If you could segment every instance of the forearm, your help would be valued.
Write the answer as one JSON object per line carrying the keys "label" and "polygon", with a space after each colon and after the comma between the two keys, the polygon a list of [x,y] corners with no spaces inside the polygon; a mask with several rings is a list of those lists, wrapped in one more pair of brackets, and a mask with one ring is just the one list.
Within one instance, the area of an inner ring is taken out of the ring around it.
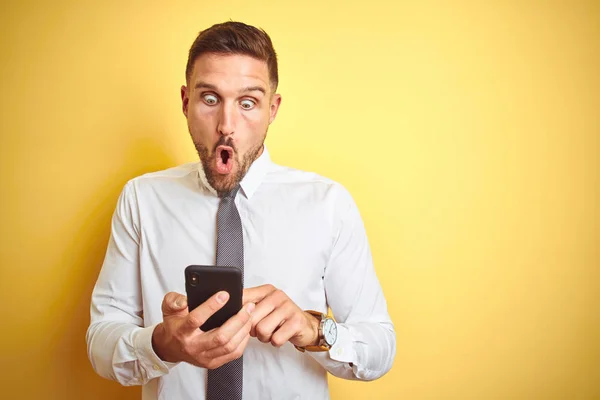
{"label": "forearm", "polygon": [[396,341],[394,329],[380,283],[375,272],[371,253],[364,226],[356,205],[347,191],[343,188],[338,191],[339,198],[336,207],[332,211],[334,215],[334,245],[327,265],[325,269],[324,280],[327,303],[338,323],[338,341],[327,354],[314,356],[328,371],[337,376],[348,379],[373,380],[383,376],[392,366],[396,350]]}
{"label": "forearm", "polygon": [[154,378],[167,374],[175,364],[163,362],[155,353],[152,348],[152,334],[155,326],[142,328],[134,324],[123,322],[101,321],[90,325],[86,336],[89,358],[95,371],[102,377],[116,381],[125,386],[142,385]]}
{"label": "forearm", "polygon": [[329,372],[338,377],[345,379],[370,381],[379,378],[389,371],[392,365],[396,349],[395,333],[391,322],[356,322],[352,323],[338,323],[338,339],[332,348],[327,352],[316,352],[308,353]]}
{"label": "forearm", "polygon": [[125,186],[118,201],[112,221],[112,229],[106,256],[92,295],[91,304],[91,322],[86,336],[88,355],[94,369],[102,377],[117,381],[123,385],[141,385],[156,377],[166,374],[173,364],[163,363],[152,349],[152,336],[155,326],[144,327],[141,290],[140,284],[141,280],[139,261],[140,221],[134,185],[130,180]]}

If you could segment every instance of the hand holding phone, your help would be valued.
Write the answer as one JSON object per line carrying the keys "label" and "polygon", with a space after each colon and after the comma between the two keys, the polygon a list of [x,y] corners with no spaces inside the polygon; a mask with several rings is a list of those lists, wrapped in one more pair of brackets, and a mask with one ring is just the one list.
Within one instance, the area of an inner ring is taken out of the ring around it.
{"label": "hand holding phone", "polygon": [[241,356],[250,338],[249,332],[252,326],[250,315],[255,305],[251,303],[247,304],[219,327],[206,332],[199,329],[217,312],[229,303],[231,296],[224,291],[218,291],[196,307],[192,307],[184,295],[172,292],[165,295],[162,305],[163,322],[156,326],[152,335],[152,345],[155,352],[163,361],[176,362],[184,361],[197,366],[212,369],[216,368]]}

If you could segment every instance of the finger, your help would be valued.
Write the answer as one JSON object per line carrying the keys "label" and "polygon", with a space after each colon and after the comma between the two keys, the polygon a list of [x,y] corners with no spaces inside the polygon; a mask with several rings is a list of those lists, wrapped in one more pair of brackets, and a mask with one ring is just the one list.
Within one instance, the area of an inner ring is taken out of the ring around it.
{"label": "finger", "polygon": [[253,323],[253,327],[251,331],[251,336],[256,337],[256,326],[265,318],[289,299],[285,293],[280,290],[276,289],[268,295],[261,301],[257,304],[252,317]]}
{"label": "finger", "polygon": [[264,301],[256,305],[256,306],[253,312],[252,319],[252,327],[250,333],[252,337],[256,337],[256,328],[259,323],[276,309],[276,305],[268,301]]}
{"label": "finger", "polygon": [[219,367],[231,361],[239,358],[242,356],[250,338],[247,334],[242,341],[238,346],[235,351],[226,355],[214,359],[208,364],[208,369],[214,369]]}
{"label": "finger", "polygon": [[[229,319],[220,327],[206,333],[208,334],[203,338],[204,344],[204,350],[209,350],[227,345],[237,332],[245,326],[249,322],[251,323],[251,313],[254,308],[254,304],[251,303],[241,308],[237,314]],[[229,350],[234,351],[235,347]]]}
{"label": "finger", "polygon": [[270,339],[271,344],[276,347],[281,347],[293,337],[298,335],[301,330],[301,324],[297,320],[293,319],[286,320],[273,334]]}
{"label": "finger", "polygon": [[187,308],[187,297],[181,294],[174,292],[170,292],[165,295],[161,307],[163,316],[168,316],[179,313]]}
{"label": "finger", "polygon": [[188,314],[185,321],[180,328],[183,332],[193,332],[205,323],[211,316],[225,305],[229,299],[229,294],[224,291],[220,291],[212,296],[206,301],[197,307]]}
{"label": "finger", "polygon": [[233,352],[237,349],[239,345],[249,334],[251,326],[251,320],[252,319],[248,318],[247,322],[236,332],[234,334],[228,342],[222,345],[220,345],[209,350],[204,352],[203,357],[212,359],[213,358],[217,358],[222,356]]}
{"label": "finger", "polygon": [[267,296],[276,290],[277,290],[272,284],[266,284],[268,285],[263,285],[251,288],[243,289],[243,297],[242,301],[244,305],[250,302],[254,303],[258,303],[262,300]]}
{"label": "finger", "polygon": [[260,321],[255,327],[255,331],[257,339],[262,342],[265,343],[269,343],[273,334],[279,327],[283,325],[290,315],[290,311],[289,308],[284,306],[284,307],[277,308],[267,316]]}

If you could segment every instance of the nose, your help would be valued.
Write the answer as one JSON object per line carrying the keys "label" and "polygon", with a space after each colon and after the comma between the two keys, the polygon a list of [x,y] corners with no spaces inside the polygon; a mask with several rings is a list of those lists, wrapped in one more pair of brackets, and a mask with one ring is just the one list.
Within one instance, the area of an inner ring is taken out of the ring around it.
{"label": "nose", "polygon": [[235,130],[235,122],[237,114],[236,115],[237,111],[234,104],[223,102],[220,110],[219,121],[217,127],[219,134],[226,136],[232,135]]}

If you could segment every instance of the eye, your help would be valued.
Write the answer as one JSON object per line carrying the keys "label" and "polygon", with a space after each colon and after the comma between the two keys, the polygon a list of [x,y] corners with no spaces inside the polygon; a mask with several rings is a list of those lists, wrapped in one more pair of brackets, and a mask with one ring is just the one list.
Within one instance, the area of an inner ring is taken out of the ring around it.
{"label": "eye", "polygon": [[211,94],[207,94],[203,95],[203,97],[204,102],[208,105],[215,105],[218,101],[217,97],[215,95]]}
{"label": "eye", "polygon": [[240,102],[241,107],[245,110],[251,110],[256,104],[255,102],[249,99],[245,99]]}

